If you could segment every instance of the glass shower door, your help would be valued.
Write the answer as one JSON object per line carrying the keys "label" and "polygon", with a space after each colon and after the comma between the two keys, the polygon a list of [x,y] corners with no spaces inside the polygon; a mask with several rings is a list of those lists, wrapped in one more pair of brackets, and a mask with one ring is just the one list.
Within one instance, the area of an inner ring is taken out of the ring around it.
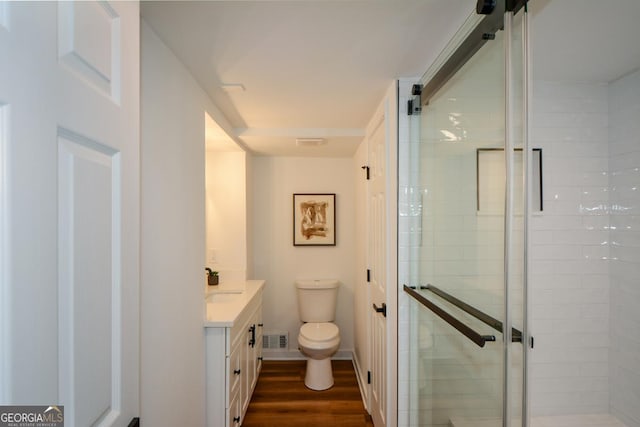
{"label": "glass shower door", "polygon": [[[504,31],[498,31],[436,91],[422,99],[422,108],[410,117],[413,143],[418,159],[411,162],[411,190],[414,195],[411,211],[417,213],[410,262],[413,282],[404,289],[411,297],[410,314],[410,425],[430,427],[489,427],[525,425],[522,410],[524,379],[522,342],[523,338],[524,302],[525,191],[524,166],[528,161],[524,135],[524,83],[522,61],[525,49],[520,48],[523,34],[522,19],[508,15]],[[503,325],[512,325],[505,332]]]}

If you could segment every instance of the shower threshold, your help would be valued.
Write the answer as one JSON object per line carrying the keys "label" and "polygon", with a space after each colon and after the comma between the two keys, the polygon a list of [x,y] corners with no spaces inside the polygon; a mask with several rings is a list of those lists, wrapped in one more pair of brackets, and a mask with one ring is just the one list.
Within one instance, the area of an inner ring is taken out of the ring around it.
{"label": "shower threshold", "polygon": [[[531,421],[531,427],[628,427],[611,414],[586,414],[584,415],[574,415],[552,416],[533,417]],[[503,427],[499,418],[482,418],[452,417],[450,420],[450,427]],[[518,426],[520,421],[515,419],[511,426]]]}

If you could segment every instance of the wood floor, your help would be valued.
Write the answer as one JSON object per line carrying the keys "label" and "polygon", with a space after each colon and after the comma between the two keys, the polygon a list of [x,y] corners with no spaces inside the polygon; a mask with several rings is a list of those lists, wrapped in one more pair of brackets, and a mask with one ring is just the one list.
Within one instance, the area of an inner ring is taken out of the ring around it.
{"label": "wood floor", "polygon": [[354,369],[351,360],[332,361],[335,385],[330,389],[323,391],[313,391],[304,386],[305,361],[264,361],[261,373],[242,425],[244,427],[332,427],[374,427],[371,419],[364,408]]}

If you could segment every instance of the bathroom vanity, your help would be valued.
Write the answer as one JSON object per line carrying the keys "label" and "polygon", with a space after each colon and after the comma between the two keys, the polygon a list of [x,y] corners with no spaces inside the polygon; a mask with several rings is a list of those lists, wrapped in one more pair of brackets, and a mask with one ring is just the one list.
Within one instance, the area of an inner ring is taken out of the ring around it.
{"label": "bathroom vanity", "polygon": [[235,427],[241,425],[258,378],[262,362],[262,292],[264,285],[264,280],[251,280],[243,282],[221,284],[208,291],[206,297],[206,319],[204,324],[206,344],[206,389],[207,427]]}

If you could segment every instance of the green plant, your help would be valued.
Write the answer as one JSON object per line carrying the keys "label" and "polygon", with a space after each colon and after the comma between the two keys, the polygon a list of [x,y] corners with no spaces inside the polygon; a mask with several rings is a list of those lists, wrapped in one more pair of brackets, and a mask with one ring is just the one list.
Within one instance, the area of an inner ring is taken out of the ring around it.
{"label": "green plant", "polygon": [[206,271],[208,276],[218,276],[219,274],[219,272],[217,271],[213,271],[209,268],[205,268]]}

